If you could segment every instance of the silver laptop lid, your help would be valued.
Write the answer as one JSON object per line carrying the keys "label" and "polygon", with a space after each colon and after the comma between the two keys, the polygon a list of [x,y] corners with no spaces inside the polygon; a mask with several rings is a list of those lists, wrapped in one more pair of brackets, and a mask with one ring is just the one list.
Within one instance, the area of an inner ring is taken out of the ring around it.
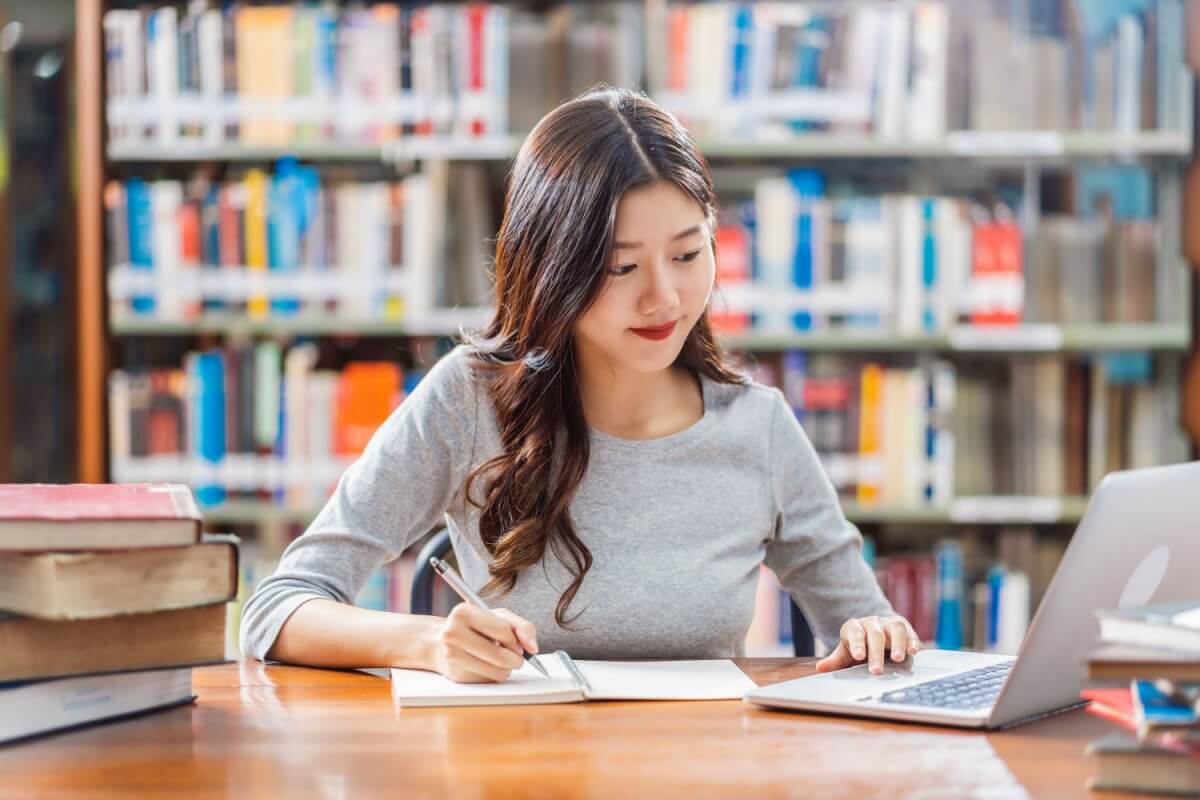
{"label": "silver laptop lid", "polygon": [[1098,641],[1097,609],[1200,598],[1200,461],[1185,464],[1111,473],[1099,484],[1039,606],[1010,677],[996,703],[989,724],[1000,725],[1078,702],[1085,672],[1085,657]]}

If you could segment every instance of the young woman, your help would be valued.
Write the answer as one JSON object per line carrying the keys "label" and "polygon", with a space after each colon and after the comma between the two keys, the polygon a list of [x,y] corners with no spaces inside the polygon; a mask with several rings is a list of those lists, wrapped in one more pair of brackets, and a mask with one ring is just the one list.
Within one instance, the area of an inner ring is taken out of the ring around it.
{"label": "young woman", "polygon": [[[818,666],[826,671],[866,660],[874,671],[919,649],[909,622],[894,614],[861,556],[861,536],[846,518],[809,442],[779,390],[754,384],[724,364],[706,315],[715,277],[715,194],[704,158],[677,120],[642,95],[604,88],[563,104],[537,124],[515,161],[495,248],[495,318],[485,330],[442,358],[375,435],[305,534],[289,545],[275,574],[262,582],[243,610],[241,643],[248,656],[319,666],[393,666],[434,670],[456,681],[501,681],[523,662],[518,652],[563,649],[580,658],[713,658],[737,656],[751,620],[760,563],[770,567],[805,612],[819,638],[837,646]],[[462,603],[446,618],[377,612],[349,605],[370,573],[444,520],[452,518],[453,546],[463,578],[504,609],[493,613]]]}

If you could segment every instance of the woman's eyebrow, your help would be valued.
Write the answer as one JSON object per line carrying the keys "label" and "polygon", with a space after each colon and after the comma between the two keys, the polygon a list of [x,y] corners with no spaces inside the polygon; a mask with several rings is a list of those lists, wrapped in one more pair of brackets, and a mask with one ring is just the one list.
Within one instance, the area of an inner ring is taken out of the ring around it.
{"label": "woman's eyebrow", "polygon": [[[696,224],[678,233],[671,238],[670,241],[676,241],[687,237],[701,231],[703,224]],[[634,249],[639,247],[643,244],[639,242],[614,242],[614,250],[627,249]]]}

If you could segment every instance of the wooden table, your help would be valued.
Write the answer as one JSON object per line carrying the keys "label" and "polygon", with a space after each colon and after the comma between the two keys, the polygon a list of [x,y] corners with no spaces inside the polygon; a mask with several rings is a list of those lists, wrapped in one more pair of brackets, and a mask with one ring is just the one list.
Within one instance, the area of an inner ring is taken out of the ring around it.
{"label": "wooden table", "polygon": [[[763,710],[740,702],[616,702],[513,707],[399,710],[391,702],[388,682],[370,675],[243,662],[195,670],[197,704],[0,749],[0,797],[280,797],[350,798],[454,796],[476,798],[537,797],[620,798],[638,796],[932,798],[1084,797],[1093,766],[1081,755],[1084,745],[1108,727],[1079,710],[1003,732],[989,734]],[[811,661],[796,659],[743,659],[737,663],[760,685],[812,672]]]}

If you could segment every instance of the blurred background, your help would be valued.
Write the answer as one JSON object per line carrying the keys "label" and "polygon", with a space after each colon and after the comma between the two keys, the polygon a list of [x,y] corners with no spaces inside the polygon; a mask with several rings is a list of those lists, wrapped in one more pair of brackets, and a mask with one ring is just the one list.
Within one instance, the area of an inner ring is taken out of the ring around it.
{"label": "blurred background", "polygon": [[[600,82],[644,91],[678,115],[708,157],[721,201],[715,317],[724,343],[755,379],[781,387],[817,449],[892,603],[938,646],[1014,651],[1096,483],[1108,471],[1193,459],[1200,436],[1200,367],[1195,326],[1200,174],[1194,166],[1194,72],[1200,64],[1200,14],[1185,0],[957,0],[953,2],[717,2],[305,3],[0,0],[0,375],[0,481],[183,481],[195,489],[210,528],[242,536],[243,598],[311,519],[372,432],[451,345],[450,335],[488,319],[490,242],[503,210],[504,179],[523,136],[553,106]],[[790,653],[793,635],[786,597],[764,571],[748,652]],[[358,600],[365,606],[407,610],[413,553],[380,569]]]}

